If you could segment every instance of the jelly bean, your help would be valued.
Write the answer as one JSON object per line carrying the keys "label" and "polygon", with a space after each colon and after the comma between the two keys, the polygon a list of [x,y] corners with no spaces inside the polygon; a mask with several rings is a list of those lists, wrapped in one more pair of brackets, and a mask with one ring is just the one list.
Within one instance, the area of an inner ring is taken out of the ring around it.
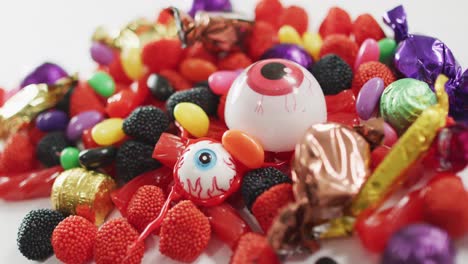
{"label": "jelly bean", "polygon": [[123,49],[120,56],[122,65],[124,71],[128,77],[134,80],[137,80],[141,78],[144,74],[144,67],[142,63],[141,56],[141,50],[138,48],[125,48],[127,49]]}
{"label": "jelly bean", "polygon": [[44,112],[38,115],[36,119],[36,127],[45,132],[63,130],[67,127],[68,121],[68,117],[66,113],[62,111],[58,110],[49,110],[51,111]]}
{"label": "jelly bean", "polygon": [[209,76],[217,70],[216,66],[210,62],[200,59],[194,58],[184,59],[180,65],[179,69],[181,74],[190,81],[195,82],[203,81],[207,80]]}
{"label": "jelly bean", "polygon": [[123,90],[113,95],[107,99],[106,112],[110,117],[114,117],[123,118],[127,117],[138,105],[137,99],[135,93],[129,90]]}
{"label": "jelly bean", "polygon": [[381,78],[375,77],[377,78],[373,78],[366,82],[360,90],[356,102],[356,111],[361,119],[368,120],[372,115],[376,109],[378,105],[381,96],[384,90],[384,82]]}
{"label": "jelly bean", "polygon": [[96,124],[102,121],[104,117],[101,113],[97,111],[92,110],[90,111],[86,111],[79,114],[73,117],[70,121],[67,127],[66,134],[68,139],[73,141],[78,140],[81,136],[84,130],[92,127]]}
{"label": "jelly bean", "polygon": [[163,70],[158,74],[166,78],[172,86],[176,91],[186,90],[192,88],[192,86],[190,82],[184,77],[176,71],[170,70]]}
{"label": "jelly bean", "polygon": [[285,25],[281,27],[278,32],[278,36],[280,43],[287,43],[299,45],[302,45],[302,40],[299,34],[295,28],[291,26],[287,25]]}
{"label": "jelly bean", "polygon": [[106,45],[102,43],[98,42],[94,42],[91,47],[90,51],[92,59],[96,62],[101,65],[108,65],[113,62],[114,57],[114,53],[112,49]]}
{"label": "jelly bean", "polygon": [[355,126],[360,124],[359,118],[356,113],[350,112],[338,112],[334,113],[328,114],[327,119],[328,122],[334,122],[350,126],[351,127]]}
{"label": "jelly bean", "polygon": [[115,91],[115,83],[112,77],[108,74],[104,72],[97,72],[88,80],[88,84],[93,88],[95,92],[102,96],[106,98],[112,95]]}
{"label": "jelly bean", "polygon": [[84,150],[80,152],[78,157],[80,165],[88,169],[95,169],[111,164],[114,160],[115,156],[117,152],[117,148],[112,146],[106,146],[108,147],[103,147]]}
{"label": "jelly bean", "polygon": [[208,217],[213,231],[221,241],[228,245],[231,249],[235,249],[240,238],[244,234],[251,231],[250,227],[233,207],[226,203],[216,206],[204,207],[203,210],[204,214]]}
{"label": "jelly bean", "polygon": [[397,133],[396,132],[388,123],[384,122],[384,135],[385,135],[383,144],[390,147],[394,145],[398,139]]}
{"label": "jelly bean", "polygon": [[209,119],[207,115],[200,106],[192,103],[184,102],[176,105],[174,109],[174,116],[177,122],[192,135],[196,137],[201,137],[205,136],[208,132],[209,126]]}
{"label": "jelly bean", "polygon": [[253,169],[258,168],[262,166],[264,161],[264,151],[262,146],[259,141],[245,133],[241,131],[237,130],[229,130],[224,133],[222,139],[222,143],[224,147],[232,156],[238,160],[248,168]]}
{"label": "jelly bean", "polygon": [[367,39],[362,43],[357,55],[354,66],[354,70],[357,71],[357,70],[361,64],[372,61],[379,61],[380,52],[378,42],[373,39]]}
{"label": "jelly bean", "polygon": [[148,78],[146,84],[150,91],[153,96],[157,99],[161,101],[165,101],[175,92],[169,81],[164,77],[157,74],[150,74]]}
{"label": "jelly bean", "polygon": [[84,130],[82,136],[82,142],[85,149],[94,148],[100,146],[92,139],[91,132],[92,128],[91,128]]}
{"label": "jelly bean", "polygon": [[209,78],[208,79],[209,86],[210,88],[213,92],[214,93],[218,95],[222,95],[227,94],[231,85],[237,77],[239,74],[235,71],[218,71],[212,74],[211,74]]}
{"label": "jelly bean", "polygon": [[381,39],[378,43],[380,53],[379,60],[379,61],[383,63],[388,64],[392,61],[397,45],[396,41],[392,38],[383,38],[385,39]]}
{"label": "jelly bean", "polygon": [[64,170],[67,170],[73,168],[79,167],[80,165],[78,158],[79,154],[79,150],[77,148],[73,147],[68,147],[64,149],[63,149],[60,155],[60,163]]}
{"label": "jelly bean", "polygon": [[318,61],[320,58],[320,52],[323,42],[322,38],[321,38],[320,34],[316,33],[312,33],[306,32],[303,35],[303,46],[306,51],[313,57],[314,61]]}
{"label": "jelly bean", "polygon": [[383,160],[389,152],[390,150],[390,148],[386,146],[379,146],[373,150],[371,154],[371,160],[370,167],[371,171],[374,171]]}
{"label": "jelly bean", "polygon": [[118,142],[123,139],[124,139],[125,135],[123,131],[123,119],[119,118],[110,118],[99,123],[95,125],[91,131],[91,135],[94,141],[99,145],[104,146],[111,145]]}

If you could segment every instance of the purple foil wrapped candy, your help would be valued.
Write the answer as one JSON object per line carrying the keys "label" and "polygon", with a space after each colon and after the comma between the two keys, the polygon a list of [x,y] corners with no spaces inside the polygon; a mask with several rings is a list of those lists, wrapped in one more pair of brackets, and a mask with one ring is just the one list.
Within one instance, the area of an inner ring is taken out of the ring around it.
{"label": "purple foil wrapped candy", "polygon": [[395,35],[395,39],[399,44],[395,53],[394,62],[395,67],[403,76],[420,80],[428,83],[433,90],[434,83],[439,74],[444,74],[450,79],[446,84],[446,91],[449,97],[450,107],[450,114],[457,120],[461,120],[468,121],[468,71],[463,72],[451,51],[444,43],[437,39],[432,37],[420,35],[413,35],[408,33],[408,27],[405,9],[400,5],[388,12],[384,18],[384,22],[394,30]]}
{"label": "purple foil wrapped candy", "polygon": [[277,58],[289,60],[293,61],[299,64],[308,70],[312,67],[314,62],[312,57],[310,56],[308,52],[301,47],[295,44],[277,44],[269,49],[261,56],[261,60],[273,58]]}
{"label": "purple foil wrapped candy", "polygon": [[455,264],[455,248],[449,236],[445,231],[433,226],[425,224],[416,224],[405,227],[393,235],[387,245],[382,258],[382,264]]}
{"label": "purple foil wrapped candy", "polygon": [[217,11],[226,12],[231,12],[232,10],[232,6],[230,2],[230,0],[193,0],[193,3],[191,9],[189,13],[193,18],[197,12],[200,11],[209,11],[213,12]]}
{"label": "purple foil wrapped candy", "polygon": [[54,84],[58,80],[62,78],[67,77],[68,75],[63,68],[56,64],[46,62],[39,66],[33,71],[28,75],[24,79],[21,84],[21,87],[24,87],[30,84],[44,83],[47,84]]}

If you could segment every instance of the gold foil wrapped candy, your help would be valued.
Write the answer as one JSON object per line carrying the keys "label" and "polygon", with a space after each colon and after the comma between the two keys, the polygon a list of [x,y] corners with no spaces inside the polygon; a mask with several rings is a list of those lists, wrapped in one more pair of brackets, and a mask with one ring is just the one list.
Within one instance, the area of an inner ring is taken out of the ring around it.
{"label": "gold foil wrapped candy", "polygon": [[67,93],[69,89],[77,84],[77,77],[75,76],[60,79],[54,85],[40,84],[30,84],[22,89],[6,101],[4,105],[0,109],[0,139],[5,138],[14,133],[24,125],[30,122],[41,112],[55,106],[63,97]]}
{"label": "gold foil wrapped candy", "polygon": [[206,49],[214,52],[227,51],[242,49],[244,40],[250,32],[253,26],[253,22],[241,17],[239,14],[218,12],[206,12],[202,11],[197,13],[194,18],[176,8],[172,7],[167,10],[171,11],[174,17],[178,32],[178,35],[181,41],[184,46],[189,46],[201,41]]}
{"label": "gold foil wrapped candy", "polygon": [[82,168],[77,168],[63,171],[55,181],[52,189],[51,198],[53,208],[65,214],[79,215],[88,219],[98,225],[102,223],[113,208],[113,204],[111,200],[110,194],[116,187],[115,181],[110,176],[93,171],[89,171]]}
{"label": "gold foil wrapped candy", "polygon": [[317,239],[340,236],[352,232],[353,219],[346,217],[351,202],[369,175],[370,147],[365,138],[355,131],[343,125],[334,123],[312,125],[307,131],[296,147],[294,159],[292,163],[293,190],[296,199],[295,203],[288,206],[282,211],[269,231],[268,236],[270,243],[278,253],[283,254],[300,251],[315,251],[318,247]]}

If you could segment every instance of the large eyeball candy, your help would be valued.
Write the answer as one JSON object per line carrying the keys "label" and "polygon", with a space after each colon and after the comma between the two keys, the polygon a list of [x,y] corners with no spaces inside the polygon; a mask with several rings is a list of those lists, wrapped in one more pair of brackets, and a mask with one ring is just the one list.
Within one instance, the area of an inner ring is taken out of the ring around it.
{"label": "large eyeball candy", "polygon": [[221,143],[216,142],[209,139],[202,139],[188,146],[182,154],[175,166],[174,175],[178,190],[186,198],[200,205],[213,205],[218,204],[225,200],[228,196],[239,189],[240,181],[233,158],[224,148]]}
{"label": "large eyeball candy", "polygon": [[326,107],[324,95],[319,84],[310,72],[298,64],[291,61],[280,59],[269,59],[256,62],[239,75],[232,85],[227,96],[225,111],[225,118],[227,126],[231,129],[241,130],[258,139],[267,151],[279,152],[292,151],[307,128],[313,124],[326,121]]}

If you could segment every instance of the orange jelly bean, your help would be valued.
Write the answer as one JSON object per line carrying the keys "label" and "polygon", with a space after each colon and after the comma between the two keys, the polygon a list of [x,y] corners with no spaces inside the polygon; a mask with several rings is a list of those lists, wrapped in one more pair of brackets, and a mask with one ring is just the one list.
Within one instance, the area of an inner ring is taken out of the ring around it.
{"label": "orange jelly bean", "polygon": [[217,67],[210,62],[202,59],[194,58],[189,58],[182,61],[179,69],[181,74],[190,81],[195,82],[206,81],[211,74],[217,71]]}
{"label": "orange jelly bean", "polygon": [[237,130],[229,130],[224,133],[222,139],[222,143],[225,149],[234,157],[242,163],[247,167],[251,169],[259,168],[263,165],[264,159],[264,150],[261,144],[256,139],[241,131]]}

